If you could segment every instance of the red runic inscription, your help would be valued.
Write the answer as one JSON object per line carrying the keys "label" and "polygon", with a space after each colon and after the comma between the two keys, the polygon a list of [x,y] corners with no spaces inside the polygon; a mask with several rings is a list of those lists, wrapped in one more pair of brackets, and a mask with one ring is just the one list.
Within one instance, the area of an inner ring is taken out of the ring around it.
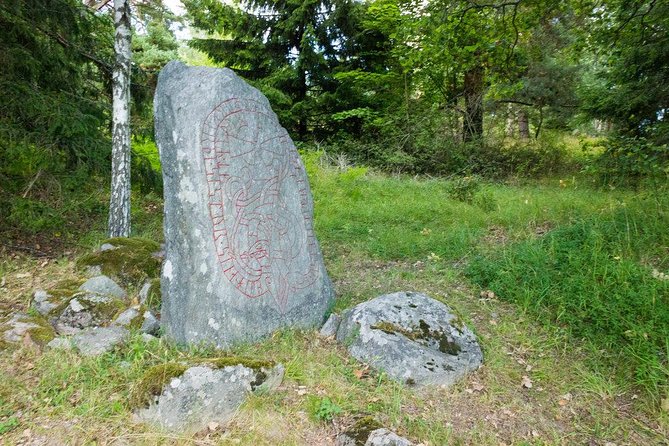
{"label": "red runic inscription", "polygon": [[212,236],[221,268],[228,280],[247,298],[271,297],[283,314],[291,294],[313,283],[316,279],[318,250],[313,232],[306,181],[298,155],[286,131],[280,125],[271,111],[263,104],[253,100],[232,98],[216,106],[204,122],[201,135],[201,148],[208,185],[208,205],[213,228]]}

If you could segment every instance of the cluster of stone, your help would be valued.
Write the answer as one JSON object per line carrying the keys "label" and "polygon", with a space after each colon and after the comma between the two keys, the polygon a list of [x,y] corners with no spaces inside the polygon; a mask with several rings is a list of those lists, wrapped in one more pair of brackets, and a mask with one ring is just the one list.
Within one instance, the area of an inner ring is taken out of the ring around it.
{"label": "cluster of stone", "polygon": [[[0,340],[7,344],[27,343],[50,348],[73,349],[86,356],[98,355],[111,350],[125,341],[134,328],[149,338],[159,335],[160,325],[160,303],[157,276],[159,268],[141,269],[137,266],[146,266],[146,258],[152,258],[154,263],[160,264],[159,244],[139,239],[112,239],[102,245],[99,251],[85,257],[88,263],[83,267],[91,277],[85,280],[64,280],[48,290],[38,289],[33,293],[32,314],[15,313],[0,325]],[[124,286],[130,277],[143,277],[144,285],[138,296],[129,296]],[[145,246],[144,258],[137,264],[141,251],[137,246]],[[122,249],[129,244],[135,247],[131,250]],[[114,278],[101,273],[103,269]]]}

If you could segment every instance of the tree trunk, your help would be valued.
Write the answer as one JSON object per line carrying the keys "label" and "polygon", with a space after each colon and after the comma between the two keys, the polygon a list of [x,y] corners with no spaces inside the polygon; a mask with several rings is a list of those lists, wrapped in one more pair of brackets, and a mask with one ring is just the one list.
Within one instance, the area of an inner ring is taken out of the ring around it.
{"label": "tree trunk", "polygon": [[529,133],[529,121],[528,116],[526,110],[522,109],[518,112],[518,118],[519,137],[523,140],[528,140],[530,136]]}
{"label": "tree trunk", "polygon": [[131,56],[131,29],[129,0],[114,0],[113,10],[114,14],[115,32],[114,46],[115,54],[115,62],[112,75],[113,91],[112,138],[112,172],[109,223],[109,237],[128,237],[130,233],[130,155],[131,151],[130,140],[130,78]]}
{"label": "tree trunk", "polygon": [[511,104],[507,104],[507,112],[505,129],[505,133],[507,137],[513,138],[515,135],[515,125],[514,108]]}
{"label": "tree trunk", "polygon": [[539,120],[535,133],[535,139],[538,139],[542,128],[544,118],[543,115],[543,107],[539,107]]}
{"label": "tree trunk", "polygon": [[474,66],[465,73],[464,80],[465,114],[463,126],[463,138],[465,142],[481,139],[483,132],[483,106],[482,102],[483,94],[483,78],[484,72],[482,66]]}

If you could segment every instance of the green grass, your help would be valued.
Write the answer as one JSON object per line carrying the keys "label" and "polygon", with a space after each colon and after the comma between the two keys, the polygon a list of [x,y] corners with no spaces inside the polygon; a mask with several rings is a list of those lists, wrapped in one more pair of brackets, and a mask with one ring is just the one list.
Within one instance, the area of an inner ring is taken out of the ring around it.
{"label": "green grass", "polygon": [[[652,276],[652,269],[669,274],[668,203],[657,194],[590,188],[583,179],[552,178],[529,182],[501,184],[476,179],[471,198],[457,192],[460,179],[421,179],[380,175],[363,168],[321,167],[318,152],[304,155],[314,194],[316,229],[337,294],[335,312],[385,293],[402,290],[422,291],[447,303],[478,335],[485,354],[485,367],[450,389],[411,390],[351,359],[344,348],[311,332],[282,331],[259,343],[236,347],[230,354],[280,362],[287,368],[284,383],[278,391],[256,394],[247,400],[226,430],[189,436],[171,435],[133,422],[129,398],[152,366],[221,355],[203,349],[180,350],[162,341],[144,342],[136,335],[127,346],[97,358],[83,358],[68,352],[41,352],[28,348],[0,352],[0,428],[8,445],[19,442],[26,428],[35,436],[61,442],[155,444],[224,444],[311,445],[330,439],[366,414],[415,442],[428,445],[569,444],[662,444],[669,432],[668,415],[657,408],[666,388],[666,351],[661,350],[667,337],[667,283]],[[0,290],[0,309],[26,309],[33,288],[48,288],[64,278],[76,279],[76,256],[46,263],[27,257],[0,256],[0,274],[7,282]],[[160,241],[162,202],[151,194],[133,201],[134,234]],[[90,250],[105,238],[102,221],[79,241],[80,249]],[[500,298],[480,298],[479,291],[490,289]],[[533,381],[532,389],[521,387],[524,375]]]}
{"label": "green grass", "polygon": [[467,269],[467,276],[482,287],[491,289],[499,295],[542,317],[545,322],[564,327],[572,336],[587,339],[606,350],[612,366],[623,377],[644,388],[657,402],[666,396],[669,373],[667,360],[669,355],[669,281],[656,278],[652,273],[654,268],[667,270],[669,259],[666,251],[669,244],[669,201],[658,203],[659,209],[654,207],[651,200],[639,199],[614,211],[601,212],[555,229],[541,239],[522,241],[502,251],[478,255]]}

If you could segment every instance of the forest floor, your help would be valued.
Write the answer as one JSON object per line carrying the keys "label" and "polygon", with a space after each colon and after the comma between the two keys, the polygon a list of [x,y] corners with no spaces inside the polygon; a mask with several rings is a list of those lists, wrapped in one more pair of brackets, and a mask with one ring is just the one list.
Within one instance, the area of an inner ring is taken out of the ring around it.
{"label": "forest floor", "polygon": [[[350,426],[355,415],[371,414],[388,428],[422,445],[477,445],[669,445],[669,416],[662,406],[666,397],[666,375],[661,379],[635,380],[623,350],[575,333],[573,319],[547,316],[512,297],[502,285],[492,293],[481,284],[480,273],[468,273],[469,264],[503,256],[510,262],[523,262],[517,247],[540,243],[553,231],[643,203],[658,203],[653,193],[595,189],[574,178],[497,184],[403,178],[377,175],[360,168],[325,169],[307,161],[316,206],[316,229],[337,294],[335,312],[385,293],[404,290],[423,292],[452,306],[478,335],[486,357],[483,367],[452,388],[416,390],[397,383],[355,361],[334,341],[320,338],[315,331],[283,331],[260,343],[236,348],[233,353],[275,360],[286,365],[285,381],[277,391],[249,397],[228,427],[216,427],[188,437],[159,432],[136,422],[127,403],[130,390],[150,365],[208,353],[200,351],[180,351],[163,341],[144,342],[138,334],[124,347],[96,358],[83,358],[71,352],[41,351],[29,346],[0,352],[0,443],[5,444],[152,444],[332,445],[337,434]],[[75,268],[76,257],[95,248],[104,237],[100,231],[92,229],[64,255],[42,256],[6,249],[0,253],[0,316],[29,307],[32,291],[83,274]],[[651,271],[669,269],[669,244],[656,233],[647,246],[638,233],[639,246],[631,243],[614,252],[629,257],[650,277],[641,284],[667,304],[666,284],[652,280]],[[138,234],[160,240],[160,202],[136,200]],[[539,295],[530,280],[516,283],[528,295]],[[630,210],[631,227],[649,228],[638,221]],[[666,374],[666,361],[648,366]],[[576,245],[572,255],[581,256]]]}

